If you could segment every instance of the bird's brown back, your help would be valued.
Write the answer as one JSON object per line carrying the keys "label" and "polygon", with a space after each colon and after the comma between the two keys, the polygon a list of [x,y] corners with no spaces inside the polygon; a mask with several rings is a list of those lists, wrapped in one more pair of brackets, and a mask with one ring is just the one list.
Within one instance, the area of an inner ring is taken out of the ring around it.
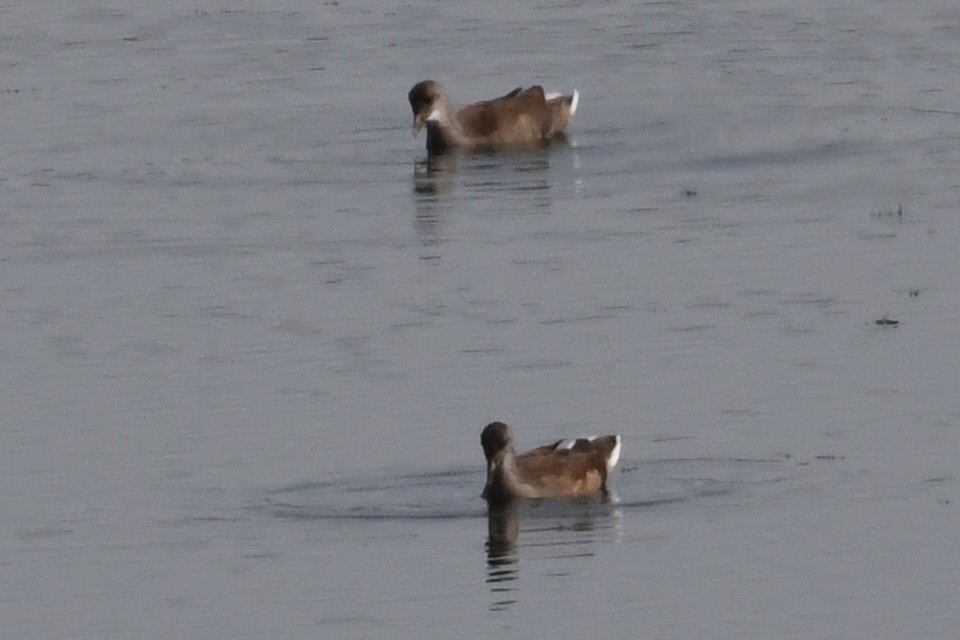
{"label": "bird's brown back", "polygon": [[524,90],[516,89],[502,97],[469,105],[459,111],[457,117],[464,131],[468,136],[488,139],[491,144],[508,144],[512,142],[519,142],[539,140],[547,136],[554,125],[554,109],[547,103],[543,89],[539,86],[534,86]]}
{"label": "bird's brown back", "polygon": [[516,461],[518,473],[522,482],[539,487],[551,496],[560,498],[592,495],[606,489],[607,471],[606,456],[603,450],[599,448],[587,451],[579,450],[556,450],[556,444],[546,447],[540,447],[517,457]]}

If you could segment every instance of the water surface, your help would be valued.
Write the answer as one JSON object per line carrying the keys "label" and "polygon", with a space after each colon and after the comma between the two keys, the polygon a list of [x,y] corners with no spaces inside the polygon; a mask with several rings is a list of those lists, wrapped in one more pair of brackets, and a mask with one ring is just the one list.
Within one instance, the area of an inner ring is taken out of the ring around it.
{"label": "water surface", "polygon": [[[958,27],[954,4],[857,1],[833,8],[814,1],[497,4],[293,2],[275,4],[12,3],[0,10],[0,98],[6,123],[0,169],[0,345],[1,617],[12,638],[386,638],[638,636],[656,638],[950,638],[956,635],[958,512],[960,253]],[[459,104],[535,82],[583,95],[566,143],[535,152],[465,157],[443,166],[426,165],[423,141],[410,138],[409,86],[427,77],[441,81]],[[484,479],[478,432],[492,419],[512,423],[521,447],[578,434],[620,432],[625,446],[612,502],[536,505],[490,518],[479,495]]]}

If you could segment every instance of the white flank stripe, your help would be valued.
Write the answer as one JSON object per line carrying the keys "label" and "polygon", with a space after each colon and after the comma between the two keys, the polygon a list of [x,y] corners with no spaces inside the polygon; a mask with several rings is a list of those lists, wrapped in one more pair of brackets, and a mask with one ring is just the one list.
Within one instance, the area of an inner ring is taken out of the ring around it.
{"label": "white flank stripe", "polygon": [[621,435],[615,435],[616,443],[607,461],[607,467],[608,471],[612,470],[616,465],[619,460],[621,449]]}

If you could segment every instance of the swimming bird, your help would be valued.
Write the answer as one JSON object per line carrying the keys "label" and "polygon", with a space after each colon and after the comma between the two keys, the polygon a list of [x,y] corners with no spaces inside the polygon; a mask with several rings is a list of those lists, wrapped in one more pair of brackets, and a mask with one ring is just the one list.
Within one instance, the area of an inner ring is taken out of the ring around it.
{"label": "swimming bird", "polygon": [[485,427],[481,435],[481,442],[487,462],[487,479],[482,495],[492,507],[519,499],[569,499],[581,497],[606,495],[608,474],[618,462],[621,449],[621,437],[617,435],[595,436],[584,438],[564,439],[519,455],[515,454],[512,429],[502,422],[492,422]]}
{"label": "swimming bird", "polygon": [[454,150],[467,151],[491,151],[509,148],[535,147],[544,144],[562,132],[577,109],[580,94],[576,90],[570,95],[546,94],[541,86],[533,86],[527,89],[518,88],[498,98],[468,105],[458,111],[454,110],[444,89],[436,81],[426,80],[418,83],[409,91],[408,98],[414,115],[413,130],[414,138],[424,126],[427,130],[427,151],[431,154],[439,154]]}

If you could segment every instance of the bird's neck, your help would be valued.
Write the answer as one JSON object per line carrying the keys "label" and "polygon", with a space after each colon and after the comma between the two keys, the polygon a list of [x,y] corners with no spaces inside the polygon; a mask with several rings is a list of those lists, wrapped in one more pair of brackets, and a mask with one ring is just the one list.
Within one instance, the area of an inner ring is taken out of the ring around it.
{"label": "bird's neck", "polygon": [[426,125],[427,131],[427,148],[430,153],[443,153],[455,149],[462,149],[468,147],[470,143],[455,113],[448,103],[444,102],[438,108],[439,115],[436,119],[427,121]]}
{"label": "bird's neck", "polygon": [[515,496],[516,472],[516,463],[514,451],[507,449],[496,455],[488,461],[487,480],[482,496],[489,501],[495,503],[505,502]]}

